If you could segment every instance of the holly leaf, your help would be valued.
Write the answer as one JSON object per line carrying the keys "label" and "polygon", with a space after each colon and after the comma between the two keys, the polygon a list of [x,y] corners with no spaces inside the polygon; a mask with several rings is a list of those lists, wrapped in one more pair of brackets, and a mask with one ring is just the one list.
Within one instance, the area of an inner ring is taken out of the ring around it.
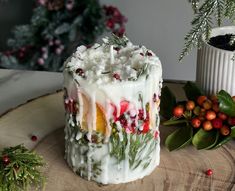
{"label": "holly leaf", "polygon": [[166,86],[162,88],[161,94],[161,98],[160,109],[161,107],[160,114],[165,118],[170,119],[172,116],[172,111],[174,107],[176,104],[176,98],[169,88]]}
{"label": "holly leaf", "polygon": [[201,128],[193,137],[192,142],[193,144],[198,150],[203,149],[210,149],[215,146],[219,138],[219,132],[217,130],[209,131],[205,131],[205,130]]}
{"label": "holly leaf", "polygon": [[167,137],[165,141],[165,145],[169,151],[177,150],[182,148],[190,144],[192,140],[193,134],[193,132],[192,127],[188,126],[184,126],[182,127],[181,127],[172,133]]}
{"label": "holly leaf", "polygon": [[217,96],[219,101],[219,105],[220,111],[230,116],[234,117],[235,115],[235,103],[232,98],[226,91],[222,90],[217,94]]}
{"label": "holly leaf", "polygon": [[232,128],[231,126],[231,131],[230,135],[225,137],[224,136],[222,137],[221,135],[217,142],[216,145],[211,149],[216,149],[228,142],[233,138],[235,138],[235,126],[233,126]]}
{"label": "holly leaf", "polygon": [[196,101],[199,96],[202,95],[203,95],[203,93],[201,89],[199,89],[195,83],[188,81],[184,86],[183,88],[185,92],[185,94],[188,100],[191,100]]}

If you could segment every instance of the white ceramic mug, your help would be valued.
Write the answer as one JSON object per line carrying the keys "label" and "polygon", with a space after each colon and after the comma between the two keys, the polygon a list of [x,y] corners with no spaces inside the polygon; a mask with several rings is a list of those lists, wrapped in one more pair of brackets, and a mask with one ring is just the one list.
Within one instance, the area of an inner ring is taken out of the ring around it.
{"label": "white ceramic mug", "polygon": [[[235,51],[231,51],[220,49],[210,45],[204,40],[202,48],[198,50],[197,63],[196,83],[205,91],[205,93],[209,95],[214,94],[223,89],[232,95],[235,95],[235,61],[232,56],[235,56]],[[212,29],[211,33],[211,37],[228,34],[235,34],[235,26],[229,26],[225,27],[221,27]]]}

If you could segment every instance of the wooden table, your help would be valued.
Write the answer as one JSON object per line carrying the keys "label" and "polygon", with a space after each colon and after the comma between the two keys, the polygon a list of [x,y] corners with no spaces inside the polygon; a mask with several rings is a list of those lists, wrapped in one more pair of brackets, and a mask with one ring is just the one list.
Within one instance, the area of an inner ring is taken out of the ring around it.
{"label": "wooden table", "polygon": [[[167,127],[160,127],[161,135],[161,157],[160,166],[156,168],[154,172],[150,175],[141,180],[139,180],[125,184],[103,186],[95,183],[84,180],[72,172],[67,165],[63,157],[64,153],[64,135],[63,131],[64,121],[64,111],[62,101],[62,92],[57,92],[30,101],[8,112],[0,117],[0,149],[7,146],[12,146],[18,144],[23,143],[29,148],[34,149],[43,156],[47,164],[43,170],[48,178],[45,191],[75,191],[98,190],[111,191],[109,190],[122,191],[172,191],[176,190],[183,191],[212,191],[235,190],[235,142],[231,141],[227,144],[216,150],[204,151],[197,151],[194,147],[190,146],[184,149],[172,152],[167,151],[163,144],[165,137],[174,129]],[[179,84],[168,84],[172,90],[176,93],[178,98],[184,98]],[[32,134],[36,134],[40,140],[36,143],[29,140]],[[213,169],[213,176],[206,176],[205,171],[210,168]]]}

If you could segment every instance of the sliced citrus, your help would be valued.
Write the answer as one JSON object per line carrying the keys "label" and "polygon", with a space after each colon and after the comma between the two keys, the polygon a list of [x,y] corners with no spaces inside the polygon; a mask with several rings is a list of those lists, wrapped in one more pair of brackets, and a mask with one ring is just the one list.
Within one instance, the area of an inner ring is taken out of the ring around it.
{"label": "sliced citrus", "polygon": [[107,125],[105,114],[104,110],[101,105],[100,106],[97,102],[96,105],[96,131],[101,132],[99,133],[105,134]]}
{"label": "sliced citrus", "polygon": [[[101,105],[97,103],[96,104],[96,131],[101,133],[104,134],[105,134],[107,125],[105,114],[105,112]],[[91,104],[88,98],[83,94],[82,95],[83,111],[83,115],[81,123],[81,128],[85,130],[88,130],[88,125],[87,121],[88,119],[88,115],[92,115],[90,113]]]}

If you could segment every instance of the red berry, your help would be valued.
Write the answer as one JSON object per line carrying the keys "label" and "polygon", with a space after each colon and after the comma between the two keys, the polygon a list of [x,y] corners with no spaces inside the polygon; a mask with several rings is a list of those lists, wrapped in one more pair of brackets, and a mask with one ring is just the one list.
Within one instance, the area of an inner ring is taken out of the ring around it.
{"label": "red berry", "polygon": [[159,136],[159,131],[155,131],[154,136],[154,137],[156,140]]}
{"label": "red berry", "polygon": [[220,131],[221,135],[226,136],[230,134],[231,130],[227,125],[223,125],[221,129],[220,127]]}
{"label": "red berry", "polygon": [[76,73],[80,76],[84,77],[84,70],[82,68],[78,68],[76,71]]}
{"label": "red berry", "polygon": [[219,104],[218,103],[214,103],[212,106],[212,108],[216,113],[219,112]]}
{"label": "red berry", "polygon": [[195,107],[195,102],[190,100],[188,101],[187,101],[186,105],[186,109],[190,111],[194,109]]}
{"label": "red berry", "polygon": [[212,102],[208,99],[209,100],[205,100],[202,105],[204,109],[208,110],[212,108]]}
{"label": "red berry", "polygon": [[201,122],[199,118],[193,118],[191,121],[192,126],[195,128],[199,128],[201,124]]}
{"label": "red berry", "polygon": [[218,115],[219,118],[223,120],[225,120],[229,117],[227,115],[221,112],[219,112]]}
{"label": "red berry", "polygon": [[204,102],[205,100],[206,102],[207,98],[206,96],[200,96],[197,98],[197,102],[201,107]]}
{"label": "red berry", "polygon": [[35,142],[37,141],[37,136],[33,135],[32,134],[31,139],[34,143]]}
{"label": "red berry", "polygon": [[203,128],[205,131],[209,131],[213,129],[213,127],[211,121],[204,121],[203,124]]}
{"label": "red berry", "polygon": [[206,116],[206,119],[210,121],[211,120],[215,119],[216,117],[216,113],[214,111],[210,110],[209,109],[206,113],[205,118]]}
{"label": "red berry", "polygon": [[3,164],[6,166],[10,163],[10,159],[8,155],[3,155],[2,160]]}
{"label": "red berry", "polygon": [[232,126],[234,126],[235,124],[235,117],[229,117],[228,120],[228,124]]}
{"label": "red berry", "polygon": [[211,121],[212,122],[212,126],[217,129],[221,128],[223,125],[223,123],[221,119],[220,118],[216,118]]}
{"label": "red berry", "polygon": [[108,19],[106,22],[106,26],[111,29],[115,28],[114,27],[114,21],[112,19]]}
{"label": "red berry", "polygon": [[180,116],[181,118],[184,112],[184,107],[181,105],[176,106],[173,110],[173,114],[174,116],[179,118]]}
{"label": "red berry", "polygon": [[213,173],[212,169],[209,169],[205,172],[207,176],[211,176]]}
{"label": "red berry", "polygon": [[118,47],[114,47],[113,49],[117,51],[118,51],[122,48]]}
{"label": "red berry", "polygon": [[113,75],[113,79],[114,78],[117,80],[121,80],[120,75],[118,73],[114,73]]}
{"label": "red berry", "polygon": [[77,112],[77,108],[76,103],[73,99],[65,99],[64,102],[65,108],[67,112],[72,113],[76,113]]}
{"label": "red berry", "polygon": [[148,51],[146,53],[147,56],[152,56],[152,53]]}

